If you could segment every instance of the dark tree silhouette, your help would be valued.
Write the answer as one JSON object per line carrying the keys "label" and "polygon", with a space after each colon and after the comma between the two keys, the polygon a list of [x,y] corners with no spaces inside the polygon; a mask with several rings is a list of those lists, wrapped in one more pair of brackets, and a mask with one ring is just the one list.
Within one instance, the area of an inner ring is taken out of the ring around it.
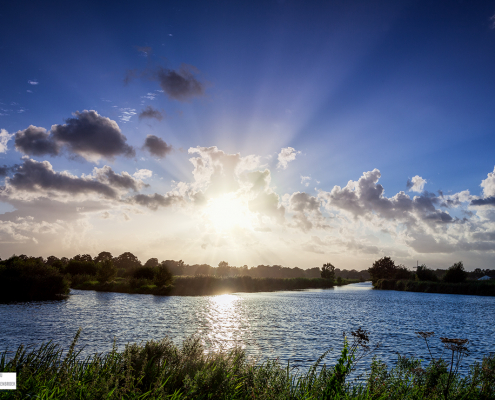
{"label": "dark tree silhouette", "polygon": [[129,252],[125,252],[117,257],[113,260],[115,265],[118,267],[116,268],[122,268],[128,270],[137,268],[141,267],[141,263],[137,257],[133,254]]}
{"label": "dark tree silhouette", "polygon": [[95,257],[94,262],[97,263],[102,262],[106,260],[112,260],[113,258],[112,254],[111,253],[106,251],[102,251]]}
{"label": "dark tree silhouette", "polygon": [[374,262],[372,267],[368,269],[370,275],[373,283],[374,283],[380,279],[392,279],[395,277],[395,273],[397,268],[394,261],[389,257],[384,257]]}
{"label": "dark tree silhouette", "polygon": [[466,280],[468,273],[464,270],[463,263],[460,261],[451,266],[447,271],[444,277],[443,276],[443,281],[451,283],[458,283],[463,282]]}
{"label": "dark tree silhouette", "polygon": [[435,272],[427,267],[427,266],[423,264],[417,267],[416,275],[420,281],[430,281],[434,282],[438,281],[438,278]]}
{"label": "dark tree silhouette", "polygon": [[147,260],[144,266],[153,268],[158,266],[159,264],[158,259],[156,258],[151,258]]}
{"label": "dark tree silhouette", "polygon": [[117,269],[113,263],[111,259],[104,259],[103,261],[97,264],[97,278],[100,283],[103,283],[111,281],[116,277],[117,273]]}
{"label": "dark tree silhouette", "polygon": [[321,273],[321,277],[325,279],[331,280],[333,282],[335,279],[335,268],[331,263],[327,263],[323,265]]}
{"label": "dark tree silhouette", "polygon": [[172,275],[165,265],[162,263],[161,265],[155,268],[155,270],[154,283],[158,286],[165,286],[171,284],[173,280],[173,276]]}

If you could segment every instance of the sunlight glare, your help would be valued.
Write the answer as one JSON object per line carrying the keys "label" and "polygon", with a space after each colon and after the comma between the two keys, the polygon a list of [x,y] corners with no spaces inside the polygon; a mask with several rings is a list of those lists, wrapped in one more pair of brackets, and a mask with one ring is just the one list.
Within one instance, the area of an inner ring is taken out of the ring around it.
{"label": "sunlight glare", "polygon": [[230,231],[237,227],[247,229],[253,229],[253,224],[255,217],[248,207],[247,200],[233,194],[226,194],[219,197],[215,198],[209,200],[203,215],[208,224],[212,226],[215,231],[220,232]]}

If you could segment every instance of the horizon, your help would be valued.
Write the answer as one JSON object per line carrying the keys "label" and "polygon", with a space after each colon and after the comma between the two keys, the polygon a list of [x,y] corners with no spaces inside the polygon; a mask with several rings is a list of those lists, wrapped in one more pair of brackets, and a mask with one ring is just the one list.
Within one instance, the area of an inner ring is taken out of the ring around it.
{"label": "horizon", "polygon": [[2,86],[0,90],[0,256],[3,260],[14,254],[66,257],[110,251],[114,256],[130,251],[140,259],[181,260],[188,264],[277,265],[307,269],[331,262],[336,268],[363,271],[385,255],[410,268],[418,262],[434,269],[445,269],[462,260],[467,271],[495,268],[495,142],[493,114],[495,107],[495,3],[471,4],[432,4],[426,1],[332,2],[314,2],[311,7],[294,0],[264,2],[211,2],[102,4],[92,1],[58,6],[17,2],[2,9]]}

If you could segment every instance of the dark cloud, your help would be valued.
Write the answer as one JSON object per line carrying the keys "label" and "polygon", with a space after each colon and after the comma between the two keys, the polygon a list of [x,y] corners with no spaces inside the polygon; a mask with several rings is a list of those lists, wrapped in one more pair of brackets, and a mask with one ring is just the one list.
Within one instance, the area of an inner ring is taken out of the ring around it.
{"label": "dark cloud", "polygon": [[16,171],[19,166],[16,164],[17,165],[9,166],[6,165],[0,166],[0,177],[4,177],[8,175],[9,173],[14,172]]}
{"label": "dark cloud", "polygon": [[140,120],[144,118],[153,118],[158,120],[159,121],[163,120],[163,115],[159,110],[155,109],[151,106],[148,105],[145,109],[140,112],[139,117]]}
{"label": "dark cloud", "polygon": [[48,132],[43,128],[30,125],[27,129],[18,131],[15,135],[15,144],[16,150],[28,155],[36,155],[34,156],[48,155],[55,156],[59,154],[60,150],[60,145],[54,141],[49,132]]}
{"label": "dark cloud", "polygon": [[487,205],[495,205],[495,197],[491,196],[493,197],[489,197],[481,199],[476,199],[472,200],[470,204],[474,206]]}
{"label": "dark cloud", "polygon": [[320,210],[320,201],[315,197],[303,192],[296,192],[290,196],[290,211],[294,212],[293,219],[295,222],[295,226],[301,229],[306,233],[314,227],[319,228],[326,228],[329,226],[325,222],[325,220]]}
{"label": "dark cloud", "polygon": [[153,210],[157,210],[159,206],[160,207],[168,207],[173,205],[184,201],[183,197],[177,195],[169,194],[164,196],[156,193],[152,195],[139,194],[127,199],[131,203],[136,204],[147,207]]}
{"label": "dark cloud", "polygon": [[204,84],[196,79],[194,75],[200,72],[194,67],[183,63],[178,70],[174,70],[163,68],[158,69],[155,75],[155,79],[159,82],[160,86],[169,98],[179,101],[187,101],[195,97],[200,97],[204,95],[205,89]]}
{"label": "dark cloud", "polygon": [[159,158],[163,158],[173,150],[172,146],[167,144],[164,140],[154,135],[147,135],[143,148],[151,153],[150,154]]}
{"label": "dark cloud", "polygon": [[94,173],[98,181],[109,185],[116,188],[129,189],[136,191],[140,190],[144,186],[146,187],[150,185],[145,184],[140,180],[136,179],[126,172],[123,172],[120,174],[115,173],[109,166],[105,166],[99,169],[95,167]]}
{"label": "dark cloud", "polygon": [[31,125],[26,129],[15,134],[15,144],[17,150],[29,155],[50,155],[55,156],[59,154],[62,148],[71,153],[76,154],[90,161],[95,161],[102,157],[111,160],[118,155],[129,157],[135,156],[135,150],[126,143],[126,138],[122,133],[117,123],[111,119],[101,116],[94,110],[86,111],[74,113],[74,118],[67,119],[65,125],[53,125],[49,133],[43,128],[36,127]]}
{"label": "dark cloud", "polygon": [[2,191],[10,190],[35,193],[39,193],[55,191],[73,195],[95,193],[110,198],[117,198],[117,191],[111,187],[98,181],[74,177],[64,173],[58,173],[54,171],[51,164],[47,161],[39,162],[29,159],[25,159],[23,164],[18,167],[16,172],[12,178],[7,178],[6,186]]}
{"label": "dark cloud", "polygon": [[133,148],[126,143],[126,138],[122,133],[117,123],[111,119],[101,116],[94,110],[88,111],[86,110],[82,112],[76,112],[74,118],[67,119],[65,125],[53,125],[51,131],[54,141],[67,146],[68,150],[89,160],[93,160],[103,157],[112,160],[115,156],[120,155],[131,157],[135,156],[135,152]]}

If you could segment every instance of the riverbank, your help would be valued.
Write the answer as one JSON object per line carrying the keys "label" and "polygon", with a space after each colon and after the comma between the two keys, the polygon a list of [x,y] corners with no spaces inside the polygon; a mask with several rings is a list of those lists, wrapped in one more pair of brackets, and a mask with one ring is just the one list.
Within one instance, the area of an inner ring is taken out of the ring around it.
{"label": "riverbank", "polygon": [[[290,363],[285,366],[275,360],[257,364],[249,361],[244,350],[237,348],[227,351],[206,352],[200,337],[189,337],[179,348],[168,338],[143,344],[128,344],[122,353],[115,348],[107,354],[94,354],[81,360],[77,348],[78,333],[67,352],[50,342],[34,349],[27,349],[21,346],[9,358],[5,352],[0,357],[0,370],[4,372],[17,372],[17,390],[0,390],[0,399],[48,398],[107,399],[211,399],[375,399],[379,398],[396,399],[487,399],[495,397],[495,357],[485,357],[481,363],[473,364],[468,376],[459,376],[456,361],[436,359],[427,364],[420,360],[399,356],[397,364],[390,368],[378,360],[374,360],[362,381],[351,380],[355,361],[371,355],[373,346],[366,348],[369,342],[368,332],[358,329],[345,339],[340,357],[334,366],[327,366],[324,362],[327,352],[322,355],[307,372],[292,369]],[[455,341],[459,347],[451,351],[455,359],[467,342],[459,339],[448,339],[442,338],[442,342]],[[418,332],[428,339],[432,333]]]}
{"label": "riverbank", "polygon": [[180,296],[193,296],[214,295],[241,292],[250,293],[310,289],[325,289],[357,282],[357,280],[340,280],[336,281],[320,278],[288,278],[284,279],[268,278],[254,278],[247,276],[229,277],[199,276],[176,276],[171,285],[159,287],[150,280],[144,279],[132,279],[117,278],[114,282],[101,283],[95,280],[88,280],[84,282],[76,282],[71,288],[81,290],[93,290],[103,292],[109,292]]}
{"label": "riverbank", "polygon": [[424,281],[406,280],[380,279],[373,284],[373,288],[381,290],[391,290],[415,292],[451,294],[475,295],[486,296],[495,296],[495,282],[487,281],[467,281],[459,283],[438,282]]}

